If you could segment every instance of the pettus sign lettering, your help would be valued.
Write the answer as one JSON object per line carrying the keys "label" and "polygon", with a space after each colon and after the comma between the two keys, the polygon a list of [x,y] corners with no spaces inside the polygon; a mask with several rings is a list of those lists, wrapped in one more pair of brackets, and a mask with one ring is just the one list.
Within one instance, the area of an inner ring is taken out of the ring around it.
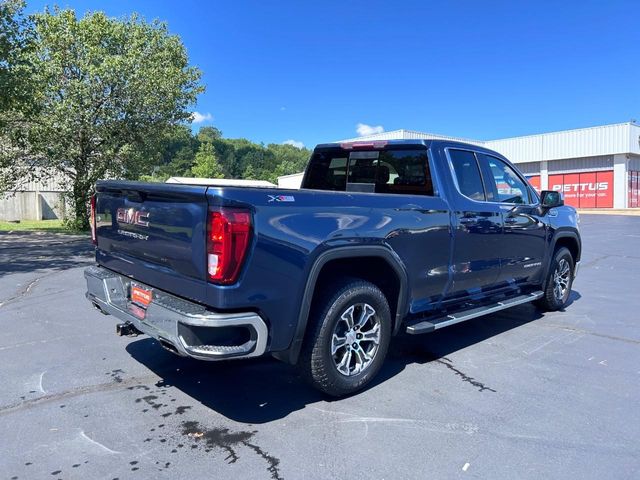
{"label": "pettus sign lettering", "polygon": [[579,208],[611,208],[613,204],[613,171],[603,171],[601,172],[589,172],[573,174],[558,174],[549,176],[549,184],[552,190],[563,192],[566,204]]}
{"label": "pettus sign lettering", "polygon": [[562,191],[566,193],[573,192],[578,192],[578,193],[587,191],[608,190],[609,188],[609,182],[601,182],[599,183],[589,183],[571,184],[567,184],[563,185],[559,184],[553,186],[553,190]]}

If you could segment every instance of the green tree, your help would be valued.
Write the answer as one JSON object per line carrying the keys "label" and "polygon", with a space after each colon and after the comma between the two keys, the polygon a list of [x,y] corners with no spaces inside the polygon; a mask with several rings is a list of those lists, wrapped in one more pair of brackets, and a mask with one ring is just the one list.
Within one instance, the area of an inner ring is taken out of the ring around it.
{"label": "green tree", "polygon": [[254,175],[260,175],[264,161],[264,148],[260,145],[254,143],[246,139],[242,138],[240,139],[224,139],[214,142],[217,151],[220,152],[220,163],[231,178],[243,178],[248,165],[252,165]]}
{"label": "green tree", "polygon": [[277,183],[277,177],[303,171],[311,153],[308,149],[288,145],[274,144],[264,145],[255,143],[243,138],[233,139],[225,139],[216,127],[202,127],[195,136],[188,127],[181,125],[170,131],[165,137],[159,165],[155,167],[152,175],[144,175],[141,179],[147,181],[163,181],[172,176],[195,176],[211,178],[259,179]]}
{"label": "green tree", "polygon": [[242,176],[243,179],[252,180],[254,180],[259,179],[257,174],[254,168],[250,163],[245,169],[245,170]]}
{"label": "green tree", "polygon": [[271,151],[275,161],[275,166],[269,174],[266,179],[274,183],[277,183],[277,177],[301,172],[306,168],[311,152],[305,148],[298,148],[291,145],[269,144],[267,148]]}
{"label": "green tree", "polygon": [[157,164],[153,169],[151,178],[157,181],[163,181],[172,176],[190,176],[195,160],[195,156],[199,146],[198,142],[187,125],[177,125],[167,131],[162,140],[160,157]]}
{"label": "green tree", "polygon": [[199,142],[213,142],[222,138],[222,132],[215,127],[211,126],[206,126],[200,128],[196,137]]}
{"label": "green tree", "polygon": [[[308,149],[302,149],[289,145],[271,144],[267,146],[255,143],[243,138],[237,139],[216,138],[212,143],[216,153],[216,159],[226,178],[262,179],[275,183],[279,176],[303,171],[311,153]],[[203,136],[202,128],[198,135],[199,140],[208,140],[214,136]]]}
{"label": "green tree", "polygon": [[30,67],[21,57],[22,52],[29,48],[32,40],[32,25],[23,14],[25,4],[24,0],[0,0],[0,113],[12,108],[18,103],[22,103],[23,109],[31,96],[30,85]]}
{"label": "green tree", "polygon": [[205,142],[201,144],[195,158],[195,164],[191,171],[195,177],[210,178],[224,178],[224,172],[217,160],[215,150],[213,144],[210,142]]}
{"label": "green tree", "polygon": [[143,173],[149,173],[159,160],[163,136],[178,124],[190,121],[190,108],[203,88],[199,83],[201,74],[197,68],[189,66],[187,52],[179,37],[169,34],[166,24],[156,21],[149,23],[135,15],[123,20],[110,18],[101,12],[89,13],[79,20],[74,11],[57,9],[34,15],[34,34],[33,47],[22,49],[17,62],[27,64],[31,68],[36,110],[28,112],[10,110],[3,115],[22,119],[4,130],[0,143],[5,145],[5,153],[0,159],[0,188],[8,189],[23,179],[57,172],[70,178],[71,199],[74,209],[77,226],[87,228],[88,222],[86,207],[96,179],[108,177],[136,179]]}

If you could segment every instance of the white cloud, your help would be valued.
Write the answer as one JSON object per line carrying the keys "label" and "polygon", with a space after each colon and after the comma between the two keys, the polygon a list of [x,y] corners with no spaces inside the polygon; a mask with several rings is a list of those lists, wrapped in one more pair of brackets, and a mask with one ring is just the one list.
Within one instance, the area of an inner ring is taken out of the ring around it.
{"label": "white cloud", "polygon": [[382,125],[374,126],[369,125],[361,123],[356,124],[356,130],[359,136],[364,136],[376,134],[384,132],[384,128]]}
{"label": "white cloud", "polygon": [[284,145],[291,145],[297,148],[301,149],[305,147],[304,143],[300,141],[292,140],[294,139],[290,139],[283,142]]}
{"label": "white cloud", "polygon": [[196,111],[192,113],[192,122],[195,123],[201,123],[207,121],[213,120],[213,116],[209,113],[200,113]]}

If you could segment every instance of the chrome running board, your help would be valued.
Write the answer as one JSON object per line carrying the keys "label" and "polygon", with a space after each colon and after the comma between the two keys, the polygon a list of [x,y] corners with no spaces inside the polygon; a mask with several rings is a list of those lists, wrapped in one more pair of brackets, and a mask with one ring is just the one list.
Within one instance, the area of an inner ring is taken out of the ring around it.
{"label": "chrome running board", "polygon": [[414,335],[432,332],[436,330],[478,317],[496,312],[518,305],[530,302],[542,297],[544,293],[541,291],[537,291],[528,294],[522,295],[499,301],[493,304],[462,311],[451,314],[441,318],[428,321],[423,321],[406,326],[406,333]]}

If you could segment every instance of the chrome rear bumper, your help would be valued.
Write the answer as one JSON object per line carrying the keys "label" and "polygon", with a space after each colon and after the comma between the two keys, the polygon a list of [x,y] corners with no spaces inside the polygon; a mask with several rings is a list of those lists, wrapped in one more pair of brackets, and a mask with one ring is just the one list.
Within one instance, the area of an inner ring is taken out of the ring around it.
{"label": "chrome rear bumper", "polygon": [[255,357],[264,354],[267,345],[268,331],[266,324],[258,314],[253,312],[227,313],[211,312],[201,305],[183,299],[134,281],[134,284],[152,291],[152,301],[146,310],[130,302],[129,295],[132,279],[98,266],[90,266],[84,272],[87,283],[86,297],[97,308],[104,313],[133,324],[137,329],[158,340],[162,345],[180,355],[203,360],[214,360]]}

